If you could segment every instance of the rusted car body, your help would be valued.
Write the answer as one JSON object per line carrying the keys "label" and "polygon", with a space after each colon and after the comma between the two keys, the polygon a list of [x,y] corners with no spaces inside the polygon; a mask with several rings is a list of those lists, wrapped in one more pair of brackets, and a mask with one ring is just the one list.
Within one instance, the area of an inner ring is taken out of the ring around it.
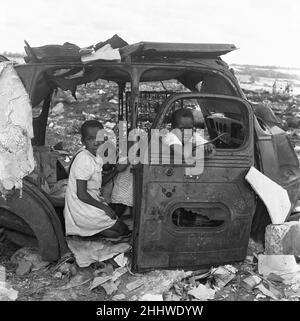
{"label": "rusted car body", "polygon": [[[200,106],[207,132],[211,139],[224,132],[229,133],[229,140],[215,140],[216,154],[205,159],[203,172],[199,175],[187,174],[187,164],[163,164],[159,156],[148,164],[133,165],[134,185],[133,267],[137,272],[157,268],[191,268],[240,260],[245,258],[253,217],[258,225],[262,216],[267,217],[266,210],[246,181],[245,176],[252,165],[287,190],[292,204],[291,211],[298,199],[300,178],[299,163],[285,132],[281,129],[276,118],[270,109],[247,102],[234,74],[220,56],[235,49],[233,45],[149,43],[139,43],[120,48],[122,60],[118,62],[96,61],[84,64],[79,61],[67,61],[58,57],[14,66],[30,95],[33,108],[42,103],[42,112],[34,121],[34,152],[47,160],[52,157],[55,171],[56,159],[44,145],[51,95],[56,87],[75,92],[77,85],[94,81],[100,78],[117,83],[119,87],[119,120],[128,120],[130,128],[143,127],[147,123],[147,129],[164,128],[169,114],[178,105],[185,106],[191,103]],[[64,239],[63,224],[55,209],[58,205],[41,189],[42,165],[36,179],[24,179],[23,199],[18,197],[18,193],[7,201],[0,200],[0,225],[6,227],[12,238],[22,243],[21,233],[36,238],[44,258],[48,260],[58,260],[67,249]],[[174,80],[185,90],[175,93],[166,91],[154,94],[166,97],[164,101],[142,111],[141,97],[152,94],[141,89],[144,83],[163,81]],[[188,221],[180,216],[184,211]]]}

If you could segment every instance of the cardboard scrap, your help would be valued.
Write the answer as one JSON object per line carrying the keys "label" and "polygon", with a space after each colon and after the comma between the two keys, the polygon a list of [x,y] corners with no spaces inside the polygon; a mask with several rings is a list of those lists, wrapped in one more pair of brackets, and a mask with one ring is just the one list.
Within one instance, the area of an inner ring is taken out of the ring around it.
{"label": "cardboard scrap", "polygon": [[284,223],[286,218],[288,215],[291,208],[291,203],[287,191],[282,187],[278,184],[263,174],[255,168],[251,167],[247,174],[245,178],[250,184],[256,193],[261,199],[265,204],[272,222],[272,224],[280,224]]}
{"label": "cardboard scrap", "polygon": [[193,290],[188,291],[188,294],[193,296],[194,297],[199,300],[204,301],[211,299],[213,299],[215,295],[215,290],[212,289],[202,284],[199,284],[199,286],[192,289]]}

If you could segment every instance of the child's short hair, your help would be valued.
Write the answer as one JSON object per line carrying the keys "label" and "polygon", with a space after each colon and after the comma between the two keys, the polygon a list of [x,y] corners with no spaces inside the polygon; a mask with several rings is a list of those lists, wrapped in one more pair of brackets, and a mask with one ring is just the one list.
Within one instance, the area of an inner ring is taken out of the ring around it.
{"label": "child's short hair", "polygon": [[87,129],[92,127],[94,128],[96,127],[100,129],[103,129],[103,125],[97,120],[88,120],[84,122],[81,127],[80,132],[82,137],[86,137],[87,131]]}
{"label": "child's short hair", "polygon": [[181,117],[186,117],[191,118],[194,122],[194,117],[191,109],[183,108],[181,109],[179,109],[174,112],[171,117],[171,124],[173,128],[177,128],[176,127],[178,124],[178,119]]}

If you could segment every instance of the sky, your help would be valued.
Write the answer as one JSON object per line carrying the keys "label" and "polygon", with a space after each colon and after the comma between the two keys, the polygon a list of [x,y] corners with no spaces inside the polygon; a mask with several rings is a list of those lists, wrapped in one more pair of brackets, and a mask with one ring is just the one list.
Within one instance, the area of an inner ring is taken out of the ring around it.
{"label": "sky", "polygon": [[229,63],[271,65],[300,68],[300,0],[126,0],[15,0],[11,1],[0,0],[0,51],[24,52],[24,38],[33,47],[48,44],[62,44],[67,41],[83,47],[103,41],[117,34],[129,43],[135,43],[141,41],[176,42],[211,43],[231,43],[236,45],[239,49],[225,56],[224,60]]}

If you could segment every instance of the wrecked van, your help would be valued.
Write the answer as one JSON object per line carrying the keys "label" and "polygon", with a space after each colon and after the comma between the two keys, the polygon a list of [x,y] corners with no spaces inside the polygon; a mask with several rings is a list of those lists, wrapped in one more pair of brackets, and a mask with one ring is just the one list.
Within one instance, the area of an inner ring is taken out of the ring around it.
{"label": "wrecked van", "polygon": [[[138,271],[161,268],[192,268],[241,260],[245,259],[250,232],[257,238],[261,238],[265,226],[270,223],[267,210],[245,179],[247,172],[253,166],[287,190],[291,204],[290,214],[298,199],[300,178],[299,163],[286,134],[280,127],[278,121],[270,109],[247,101],[233,72],[220,57],[237,48],[232,44],[195,44],[142,42],[132,45],[126,45],[119,49],[121,58],[117,61],[94,60],[82,63],[81,59],[65,50],[63,54],[55,48],[48,54],[27,46],[27,64],[14,66],[28,93],[33,108],[42,105],[41,114],[33,120],[34,137],[32,142],[36,164],[34,174],[24,178],[22,198],[17,190],[6,200],[0,199],[0,226],[5,227],[6,237],[21,245],[37,242],[44,260],[55,261],[68,251],[64,235],[64,226],[62,214],[63,203],[53,199],[41,187],[45,179],[50,185],[58,182],[64,170],[58,161],[58,154],[45,145],[47,122],[53,90],[60,88],[75,93],[78,85],[102,79],[117,83],[119,90],[118,119],[127,121],[129,129],[140,128],[145,130],[170,128],[170,114],[179,108],[189,108],[201,115],[195,125],[202,129],[208,139],[214,142],[216,153],[211,157],[205,158],[203,173],[194,175],[190,164],[165,164],[159,154],[153,156],[148,164],[138,164],[131,166],[134,178],[133,234],[132,269]],[[173,80],[177,89],[167,88],[165,83]],[[159,84],[161,89],[148,90],[151,83]]]}

